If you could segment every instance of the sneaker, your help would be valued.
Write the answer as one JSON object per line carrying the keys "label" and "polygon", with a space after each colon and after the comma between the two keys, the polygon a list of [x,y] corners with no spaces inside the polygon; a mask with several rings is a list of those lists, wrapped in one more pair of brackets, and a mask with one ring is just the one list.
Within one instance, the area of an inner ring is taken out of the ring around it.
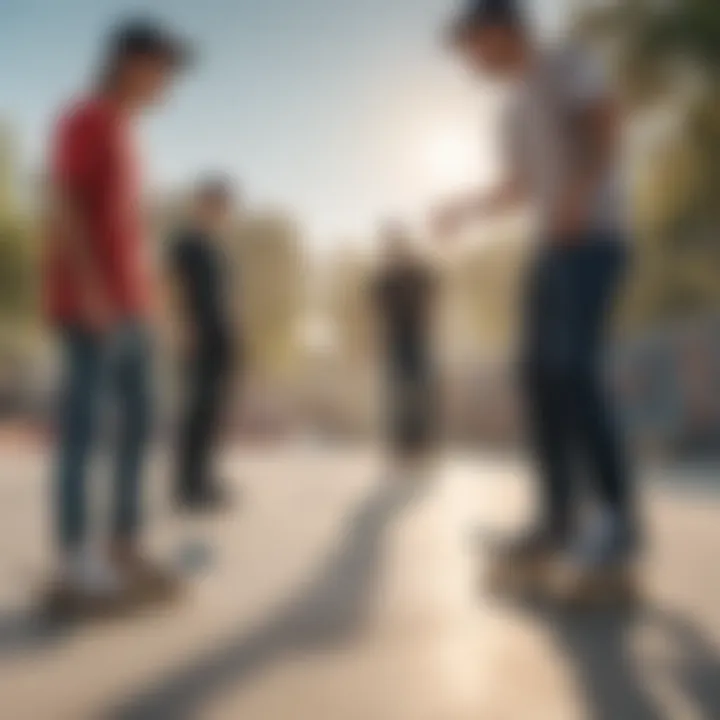
{"label": "sneaker", "polygon": [[583,609],[624,608],[633,608],[641,601],[641,591],[636,569],[631,563],[623,564],[599,566],[594,567],[569,564],[565,565],[558,574],[556,587],[555,598],[562,604]]}
{"label": "sneaker", "polygon": [[634,561],[637,549],[636,534],[629,524],[611,513],[603,513],[571,551],[560,578],[560,599],[568,603],[583,606],[600,606],[610,604],[633,604],[640,598]]}
{"label": "sneaker", "polygon": [[125,587],[121,577],[109,563],[95,553],[84,550],[69,554],[63,559],[59,573],[48,594],[47,605],[51,613],[66,616],[91,616],[111,614],[119,611],[124,607],[125,595]]}
{"label": "sneaker", "polygon": [[580,566],[597,569],[610,568],[630,562],[633,558],[637,549],[637,541],[636,534],[631,524],[614,513],[608,511],[600,513],[585,535],[580,538],[571,551],[571,560]]}
{"label": "sneaker", "polygon": [[143,603],[159,603],[172,601],[179,596],[181,589],[181,584],[178,576],[161,565],[145,557],[134,549],[116,548],[112,551],[113,564],[123,579],[134,602]]}
{"label": "sneaker", "polygon": [[535,594],[544,590],[549,580],[549,575],[553,562],[562,550],[563,538],[557,533],[552,532],[543,526],[538,526],[501,548],[490,565],[489,580],[491,588],[502,594]]}

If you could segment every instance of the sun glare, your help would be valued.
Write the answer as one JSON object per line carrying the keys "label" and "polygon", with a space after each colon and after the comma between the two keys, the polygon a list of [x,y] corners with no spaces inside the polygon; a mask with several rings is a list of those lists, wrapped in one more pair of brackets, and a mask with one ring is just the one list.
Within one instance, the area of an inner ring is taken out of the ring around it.
{"label": "sun glare", "polygon": [[465,136],[466,134],[457,129],[447,128],[436,131],[426,142],[425,157],[426,171],[433,177],[433,184],[446,188],[464,185],[472,181],[477,172],[477,142],[473,143],[472,139]]}

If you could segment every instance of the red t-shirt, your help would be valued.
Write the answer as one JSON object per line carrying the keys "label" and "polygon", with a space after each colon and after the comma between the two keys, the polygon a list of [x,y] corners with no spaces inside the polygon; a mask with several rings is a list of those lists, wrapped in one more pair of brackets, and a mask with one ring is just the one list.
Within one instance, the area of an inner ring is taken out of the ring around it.
{"label": "red t-shirt", "polygon": [[[108,102],[98,99],[90,99],[74,104],[59,120],[52,140],[50,170],[52,186],[73,199],[73,205],[79,213],[91,262],[107,300],[119,319],[141,317],[146,313],[149,295],[147,268],[142,226],[139,175],[127,118]],[[45,280],[45,305],[50,320],[57,323],[70,324],[82,321],[82,277],[55,230],[49,227]]]}

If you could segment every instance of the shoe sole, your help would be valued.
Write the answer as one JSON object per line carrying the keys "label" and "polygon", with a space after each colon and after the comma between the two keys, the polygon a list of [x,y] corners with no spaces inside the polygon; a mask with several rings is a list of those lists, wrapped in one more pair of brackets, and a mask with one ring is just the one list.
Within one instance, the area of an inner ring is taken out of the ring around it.
{"label": "shoe sole", "polygon": [[63,622],[88,621],[97,621],[108,620],[125,616],[132,608],[127,597],[115,598],[90,598],[60,591],[49,591],[43,600],[41,609],[43,613],[49,620]]}

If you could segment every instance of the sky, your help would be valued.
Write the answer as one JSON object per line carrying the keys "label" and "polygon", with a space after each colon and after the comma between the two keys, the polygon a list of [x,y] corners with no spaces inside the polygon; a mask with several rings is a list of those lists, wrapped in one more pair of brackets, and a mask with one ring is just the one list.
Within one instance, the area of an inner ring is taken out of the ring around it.
{"label": "sky", "polygon": [[[149,189],[181,189],[199,173],[218,170],[236,176],[253,206],[286,208],[304,226],[309,241],[318,246],[367,237],[384,218],[418,219],[432,200],[473,183],[488,183],[499,170],[495,139],[498,102],[497,93],[473,83],[442,47],[439,34],[456,7],[456,0],[143,0],[129,4],[123,0],[0,0],[0,119],[9,122],[19,144],[25,169],[40,169],[49,128],[59,108],[89,84],[106,30],[121,17],[149,15],[164,21],[193,40],[199,52],[199,65],[177,85],[171,100],[144,123],[141,134]],[[533,9],[544,30],[553,30],[563,22],[563,0],[533,0]]]}

